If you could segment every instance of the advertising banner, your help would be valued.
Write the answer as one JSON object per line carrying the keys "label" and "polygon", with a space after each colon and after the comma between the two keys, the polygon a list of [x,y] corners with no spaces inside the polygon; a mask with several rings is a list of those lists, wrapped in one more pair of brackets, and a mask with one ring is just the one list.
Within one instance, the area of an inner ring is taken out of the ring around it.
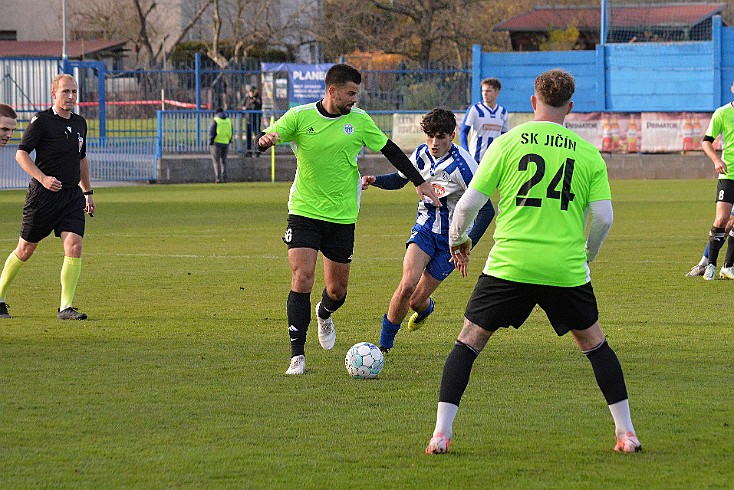
{"label": "advertising banner", "polygon": [[[576,113],[572,112],[565,117],[564,125],[592,144],[603,153],[621,154],[634,153],[676,153],[702,150],[701,143],[710,121],[712,113]],[[392,139],[406,150],[413,148],[424,141],[424,136],[420,128],[420,120],[423,114],[404,114],[396,113],[393,117],[393,128]],[[532,114],[524,113],[510,114],[510,127],[515,127],[532,119]],[[721,136],[714,143],[714,149],[721,150],[722,145]],[[464,113],[456,114],[459,125],[463,119]],[[457,126],[457,141],[459,128]]]}
{"label": "advertising banner", "polygon": [[299,105],[314,102],[322,98],[325,91],[325,74],[332,65],[331,63],[319,64],[273,63],[262,63],[263,79],[263,107],[269,109],[282,110]]}
{"label": "advertising banner", "polygon": [[[426,142],[426,136],[420,125],[422,118],[425,115],[421,113],[393,113],[393,126],[391,139],[405,152],[411,152],[418,146]],[[459,126],[464,117],[464,113],[456,114],[457,124],[456,134],[454,139],[454,143],[459,144]]]}
{"label": "advertising banner", "polygon": [[[663,152],[675,152],[701,150],[701,142],[711,118],[711,113],[642,113],[642,129],[645,136],[641,151],[650,153]],[[714,144],[720,147],[720,140]]]}

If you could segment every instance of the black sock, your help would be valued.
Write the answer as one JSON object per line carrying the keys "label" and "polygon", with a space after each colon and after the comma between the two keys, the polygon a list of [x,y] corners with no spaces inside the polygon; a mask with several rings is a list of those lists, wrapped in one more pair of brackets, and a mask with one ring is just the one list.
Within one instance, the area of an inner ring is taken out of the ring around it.
{"label": "black sock", "polygon": [[723,228],[712,227],[710,232],[709,239],[709,248],[708,259],[710,264],[716,265],[718,257],[719,252],[724,243],[725,229]]}
{"label": "black sock", "polygon": [[730,233],[727,240],[727,249],[724,263],[724,267],[731,267],[734,262],[734,236]]}
{"label": "black sock", "polygon": [[439,394],[439,402],[447,402],[458,406],[465,390],[468,384],[474,360],[478,357],[478,352],[461,342],[457,340],[445,363],[443,371]]}
{"label": "black sock", "polygon": [[608,405],[613,404],[628,398],[622,369],[618,358],[605,339],[600,345],[589,351],[584,352],[591,363],[595,376],[597,382],[606,400]]}
{"label": "black sock", "polygon": [[288,331],[290,339],[291,351],[291,356],[304,355],[305,351],[306,334],[311,317],[310,318],[311,310],[310,293],[298,293],[290,290],[287,302],[287,315],[289,326]]}
{"label": "black sock", "polygon": [[329,318],[331,314],[337,310],[345,303],[346,297],[340,300],[335,300],[330,297],[327,293],[325,288],[322,293],[322,299],[320,303],[319,309],[317,313],[320,318],[324,319]]}

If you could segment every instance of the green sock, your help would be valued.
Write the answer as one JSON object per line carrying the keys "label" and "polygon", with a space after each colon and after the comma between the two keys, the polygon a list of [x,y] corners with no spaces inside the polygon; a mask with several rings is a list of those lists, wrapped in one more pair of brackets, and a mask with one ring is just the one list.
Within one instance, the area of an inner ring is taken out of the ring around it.
{"label": "green sock", "polygon": [[73,258],[65,255],[60,277],[61,281],[61,296],[60,311],[72,306],[73,306],[73,300],[81,270],[81,258]]}
{"label": "green sock", "polygon": [[0,302],[5,302],[7,290],[25,262],[21,261],[14,252],[11,252],[6,261],[0,277]]}

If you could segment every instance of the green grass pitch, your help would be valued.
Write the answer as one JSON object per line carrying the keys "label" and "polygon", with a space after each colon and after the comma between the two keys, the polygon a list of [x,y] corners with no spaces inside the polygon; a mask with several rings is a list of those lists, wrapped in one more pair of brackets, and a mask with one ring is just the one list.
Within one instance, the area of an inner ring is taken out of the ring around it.
{"label": "green grass pitch", "polygon": [[[363,196],[347,303],[335,316],[337,344],[331,352],[319,348],[313,320],[307,344],[307,373],[299,377],[285,377],[289,356],[284,306],[291,279],[281,238],[285,227],[288,184],[248,183],[96,188],[97,213],[87,223],[82,275],[75,304],[91,316],[87,322],[56,321],[62,253],[58,239],[44,239],[8,294],[13,319],[0,321],[0,488],[420,488],[681,488],[732,488],[734,477],[734,339],[731,316],[734,282],[684,278],[684,274],[700,257],[713,216],[714,180],[698,181],[613,181],[615,223],[592,270],[602,325],[625,370],[634,422],[645,452],[633,455],[613,454],[613,424],[588,362],[568,338],[556,338],[543,313],[536,311],[519,331],[499,331],[477,361],[455,424],[451,452],[443,457],[422,454],[434,425],[438,386],[444,361],[461,326],[462,312],[492,241],[487,235],[474,252],[468,279],[453,274],[436,293],[437,311],[419,332],[401,331],[378,380],[351,380],[344,369],[344,354],[354,342],[378,340],[380,319],[399,280],[405,241],[415,216],[416,195],[411,189],[392,192],[370,189]],[[0,261],[16,246],[24,193],[20,191],[0,192]],[[319,260],[313,305],[324,283]]]}

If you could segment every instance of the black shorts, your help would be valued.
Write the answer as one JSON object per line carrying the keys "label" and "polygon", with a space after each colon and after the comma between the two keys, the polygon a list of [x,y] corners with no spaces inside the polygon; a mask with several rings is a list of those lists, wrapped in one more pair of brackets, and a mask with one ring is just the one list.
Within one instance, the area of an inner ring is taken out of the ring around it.
{"label": "black shorts", "polygon": [[77,186],[60,190],[56,192],[51,191],[42,186],[39,182],[32,180],[27,192],[23,212],[20,236],[25,240],[32,243],[37,243],[54,231],[57,238],[63,232],[72,232],[83,237],[85,229],[85,222],[84,209],[86,204],[82,189]]}
{"label": "black shorts", "polygon": [[716,202],[721,202],[734,203],[734,180],[728,179],[718,179],[717,187]]}
{"label": "black shorts", "polygon": [[289,248],[309,248],[322,251],[323,256],[337,263],[351,263],[354,245],[355,224],[340,224],[294,215],[289,215],[287,228],[283,240]]}
{"label": "black shorts", "polygon": [[489,331],[510,327],[519,328],[529,316],[535,306],[539,305],[545,312],[557,334],[561,336],[571,330],[584,330],[593,325],[598,319],[598,308],[591,283],[575,287],[563,287],[529,284],[510,281],[483,274],[479,278],[474,290],[466,307],[465,316],[468,320]]}

